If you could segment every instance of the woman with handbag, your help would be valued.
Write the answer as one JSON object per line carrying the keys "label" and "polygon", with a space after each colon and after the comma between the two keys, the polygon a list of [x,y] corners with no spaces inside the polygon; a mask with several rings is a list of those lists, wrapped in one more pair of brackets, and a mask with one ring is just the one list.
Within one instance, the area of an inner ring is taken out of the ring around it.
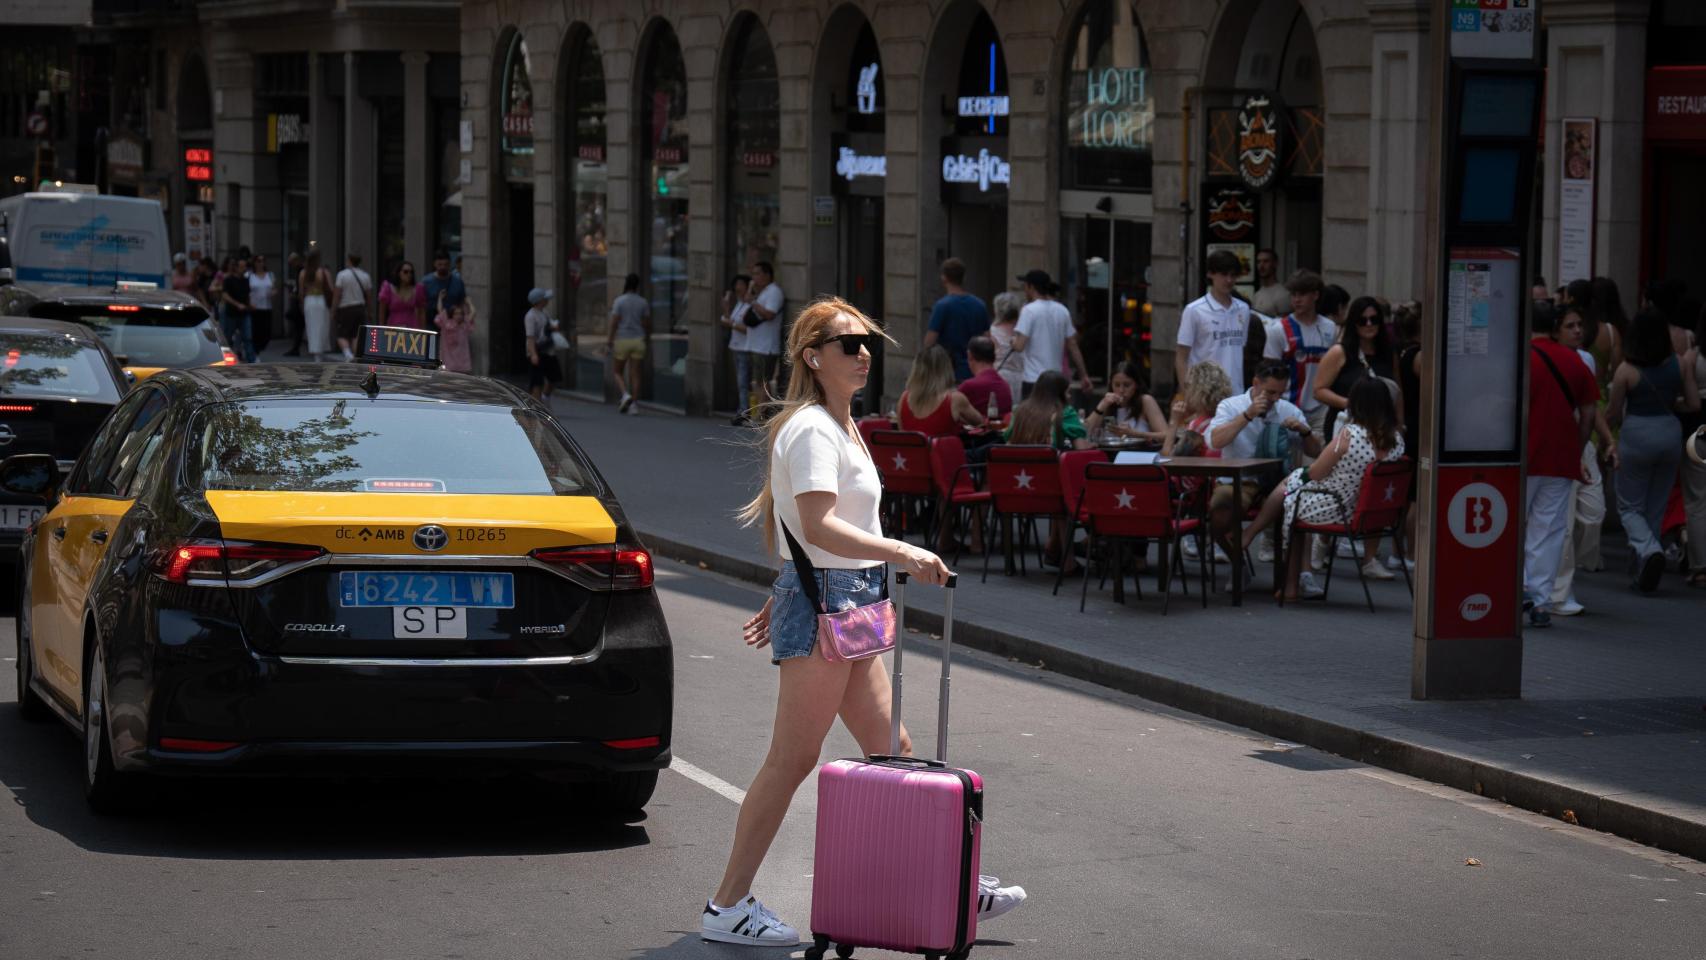
{"label": "woman with handbag", "polygon": [[[751,884],[800,784],[816,767],[826,735],[838,715],[867,754],[888,753],[891,716],[891,681],[879,654],[898,628],[886,600],[888,564],[896,564],[922,583],[944,584],[950,571],[932,552],[882,535],[878,515],[881,488],[878,472],[852,418],[850,402],[867,381],[880,329],[855,308],[836,297],[811,303],[794,321],[788,337],[787,358],[796,372],[761,435],[770,455],[764,487],[740,514],[746,525],[762,524],[767,545],[782,561],[769,601],[744,627],[745,642],[757,650],[768,646],[780,672],[776,719],[769,751],[741,806],[725,875],[701,915],[701,935],[705,940],[759,946],[795,946],[798,933],[751,894]],[[1003,913],[1025,897],[1022,888],[1000,888],[995,878],[983,878],[980,919]],[[910,734],[900,729],[900,753],[911,754]],[[853,638],[856,652],[838,645]]]}

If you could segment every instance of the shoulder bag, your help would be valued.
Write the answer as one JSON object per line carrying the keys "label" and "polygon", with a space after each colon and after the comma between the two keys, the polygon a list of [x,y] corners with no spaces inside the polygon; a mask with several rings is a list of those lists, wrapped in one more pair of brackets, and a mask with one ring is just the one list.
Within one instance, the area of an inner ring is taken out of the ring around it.
{"label": "shoulder bag", "polygon": [[803,592],[817,612],[817,648],[825,659],[831,662],[861,660],[876,656],[894,648],[897,636],[897,623],[893,603],[886,597],[876,603],[832,613],[827,612],[818,588],[816,571],[803,548],[784,524],[780,524],[787,541]]}

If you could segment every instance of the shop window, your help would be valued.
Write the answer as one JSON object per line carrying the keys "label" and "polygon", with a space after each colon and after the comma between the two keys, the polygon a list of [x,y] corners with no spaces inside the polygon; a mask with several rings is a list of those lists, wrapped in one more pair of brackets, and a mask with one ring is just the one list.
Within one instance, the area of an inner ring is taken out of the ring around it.
{"label": "shop window", "polygon": [[602,380],[605,319],[613,293],[608,282],[608,243],[605,231],[608,174],[607,164],[606,93],[601,49],[590,33],[583,33],[574,46],[565,95],[558,102],[570,105],[560,119],[568,127],[563,149],[572,205],[562,209],[570,297],[564,298],[577,346],[575,384],[582,389],[595,389]]}
{"label": "shop window", "polygon": [[642,387],[652,400],[674,406],[685,406],[684,386],[688,344],[689,154],[687,81],[679,42],[668,24],[658,23],[646,50],[639,110],[645,146],[641,159],[642,183],[641,250],[648,251],[638,266],[651,307],[650,381]]}

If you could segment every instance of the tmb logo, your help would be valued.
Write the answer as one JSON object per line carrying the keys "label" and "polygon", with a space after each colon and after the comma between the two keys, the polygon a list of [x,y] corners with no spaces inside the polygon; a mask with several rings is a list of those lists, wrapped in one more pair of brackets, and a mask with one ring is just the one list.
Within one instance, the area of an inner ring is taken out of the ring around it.
{"label": "tmb logo", "polygon": [[1491,598],[1482,592],[1465,597],[1460,606],[1460,615],[1465,622],[1475,622],[1481,620],[1491,612],[1493,604]]}

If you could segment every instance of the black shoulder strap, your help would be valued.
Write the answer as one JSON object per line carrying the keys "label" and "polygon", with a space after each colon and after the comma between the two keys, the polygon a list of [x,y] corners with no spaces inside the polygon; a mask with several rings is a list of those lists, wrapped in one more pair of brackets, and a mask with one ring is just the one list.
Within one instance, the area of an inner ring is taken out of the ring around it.
{"label": "black shoulder strap", "polygon": [[782,529],[790,550],[802,590],[815,609],[820,613],[826,612],[817,586],[815,569],[806,553],[784,523],[778,522]]}
{"label": "black shoulder strap", "polygon": [[1578,406],[1572,390],[1554,362],[1543,350],[1531,343],[1531,351],[1543,361],[1563,393],[1568,405],[1573,409]]}

